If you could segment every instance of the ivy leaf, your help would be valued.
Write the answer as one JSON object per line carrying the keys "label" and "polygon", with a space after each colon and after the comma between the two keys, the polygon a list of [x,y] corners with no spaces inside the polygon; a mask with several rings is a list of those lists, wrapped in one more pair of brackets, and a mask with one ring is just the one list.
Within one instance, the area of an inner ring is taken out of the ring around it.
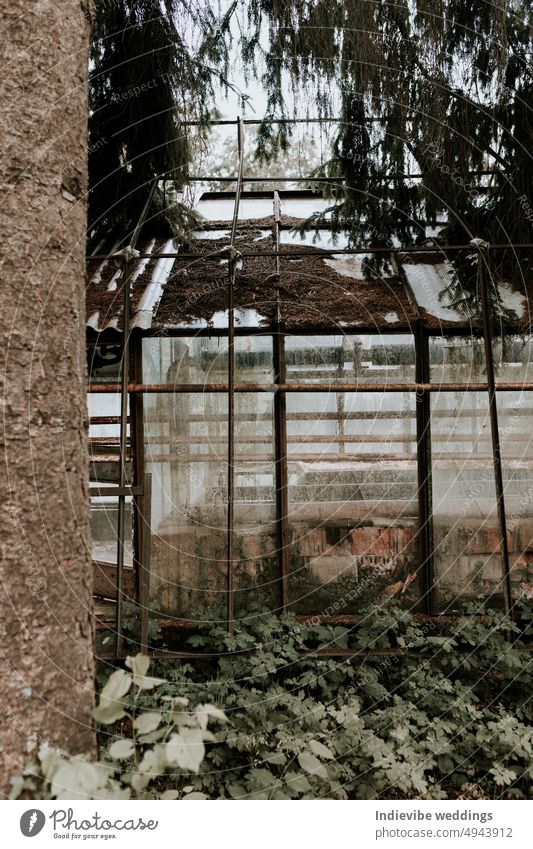
{"label": "ivy leaf", "polygon": [[275,753],[268,753],[263,755],[263,759],[264,763],[271,765],[281,766],[285,765],[287,760],[286,755],[281,752]]}
{"label": "ivy leaf", "polygon": [[132,740],[123,738],[115,741],[110,747],[108,751],[108,756],[114,760],[124,760],[130,758],[134,752],[134,745]]}
{"label": "ivy leaf", "polygon": [[150,690],[156,687],[166,683],[165,679],[157,678],[155,677],[145,676],[135,680],[135,684],[141,690]]}
{"label": "ivy leaf", "polygon": [[324,745],[320,742],[315,740],[311,740],[309,744],[311,750],[313,754],[324,759],[329,760],[334,760],[335,758],[334,754]]}
{"label": "ivy leaf", "polygon": [[513,769],[509,769],[501,765],[500,765],[490,770],[490,773],[494,776],[495,784],[502,786],[508,785],[515,781],[517,777],[516,773]]}
{"label": "ivy leaf", "polygon": [[328,780],[329,777],[326,769],[320,762],[317,757],[310,752],[303,751],[305,752],[300,753],[298,757],[298,761],[302,769],[306,772],[317,776],[324,780]]}
{"label": "ivy leaf", "polygon": [[306,793],[311,790],[311,786],[308,780],[305,775],[300,774],[296,773],[291,773],[286,779],[286,783],[289,788],[299,793]]}
{"label": "ivy leaf", "polygon": [[166,735],[167,731],[167,727],[163,726],[157,730],[150,733],[141,735],[137,738],[139,743],[144,744],[148,744],[156,742],[162,739]]}
{"label": "ivy leaf", "polygon": [[167,763],[163,746],[156,746],[146,751],[140,764],[138,772],[131,774],[131,784],[134,790],[138,792],[143,790],[153,778],[157,777],[165,771]]}
{"label": "ivy leaf", "polygon": [[80,800],[94,798],[101,785],[105,784],[106,776],[96,764],[89,763],[73,757],[70,761],[63,761],[55,771],[51,783],[51,796],[57,799]]}
{"label": "ivy leaf", "polygon": [[102,690],[98,706],[93,710],[92,714],[95,720],[102,724],[111,724],[124,716],[126,712],[125,707],[126,704],[123,697],[128,693],[132,683],[132,677],[123,670],[118,670],[112,674]]}
{"label": "ivy leaf", "polygon": [[196,709],[195,713],[199,724],[202,729],[206,728],[210,717],[219,721],[219,722],[226,723],[228,722],[226,715],[221,709],[214,705],[210,704],[201,704]]}
{"label": "ivy leaf", "polygon": [[134,721],[133,728],[141,734],[147,734],[157,729],[162,719],[162,714],[158,712],[150,712],[139,715]]}
{"label": "ivy leaf", "polygon": [[202,729],[198,728],[187,728],[183,727],[178,734],[172,734],[165,748],[165,752],[168,763],[179,767],[184,771],[198,773],[201,764],[205,754],[204,737]]}
{"label": "ivy leaf", "polygon": [[146,655],[138,654],[135,657],[129,656],[126,659],[126,665],[132,672],[135,678],[141,678],[145,676],[150,666],[150,659]]}

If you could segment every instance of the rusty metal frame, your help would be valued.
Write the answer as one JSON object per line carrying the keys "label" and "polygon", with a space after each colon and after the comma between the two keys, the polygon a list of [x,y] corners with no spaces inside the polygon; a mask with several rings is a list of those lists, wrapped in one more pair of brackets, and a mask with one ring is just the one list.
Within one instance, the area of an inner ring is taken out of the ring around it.
{"label": "rusty metal frame", "polygon": [[[286,611],[289,604],[289,555],[288,492],[287,429],[286,396],[284,392],[276,392],[274,396],[275,459],[276,507],[278,546],[278,563],[281,580],[281,610]],[[278,287],[277,292],[277,331],[273,337],[273,353],[274,379],[276,383],[282,384],[286,382],[285,340],[280,307]],[[279,193],[274,191],[273,203],[274,207],[274,231],[276,250],[280,248],[280,234],[281,212]],[[281,272],[281,257],[276,255],[275,270],[279,283]]]}
{"label": "rusty metal frame", "polygon": [[[130,440],[132,448],[133,468],[133,482],[138,490],[133,500],[133,548],[137,598],[140,612],[140,649],[143,654],[148,653],[149,587],[151,529],[151,474],[145,474],[144,451],[144,397],[136,394],[130,397]],[[132,369],[135,379],[142,381],[143,372],[142,351],[142,337],[137,333],[133,333],[131,341],[132,357]]]}
{"label": "rusty metal frame", "polygon": [[227,458],[228,462],[227,499],[227,621],[228,631],[232,632],[234,619],[234,501],[235,471],[235,412],[234,408],[235,400],[234,394],[235,378],[235,357],[234,342],[235,338],[234,305],[234,291],[238,254],[235,248],[235,242],[237,231],[241,195],[243,187],[242,179],[244,163],[244,138],[243,123],[240,117],[237,121],[238,176],[228,254],[228,386],[227,390],[228,402],[228,447]]}
{"label": "rusty metal frame", "polygon": [[[504,609],[508,616],[512,616],[512,593],[510,573],[509,554],[505,506],[500,442],[496,393],[497,388],[495,379],[494,362],[492,345],[493,339],[491,314],[486,279],[486,274],[489,268],[488,264],[490,245],[475,239],[475,244],[478,250],[478,272],[479,294],[482,308],[483,320],[484,348],[491,434],[495,485],[502,574],[502,586]],[[509,633],[507,639],[512,639]]]}
{"label": "rusty metal frame", "polygon": [[[231,632],[234,622],[234,584],[235,392],[266,392],[274,394],[274,409],[278,558],[281,580],[281,606],[284,611],[289,603],[289,556],[287,430],[286,392],[343,392],[416,393],[417,461],[421,587],[424,610],[431,616],[433,587],[433,556],[431,434],[430,396],[432,392],[488,392],[494,472],[497,500],[504,606],[507,613],[512,613],[512,601],[496,391],[533,391],[533,382],[495,382],[490,314],[485,275],[489,247],[481,244],[443,246],[438,244],[403,248],[320,249],[320,256],[343,254],[354,255],[371,253],[394,254],[449,253],[478,250],[478,275],[483,324],[483,329],[451,327],[436,331],[419,320],[415,325],[387,330],[391,333],[413,333],[416,350],[416,379],[414,383],[397,384],[329,383],[313,384],[287,383],[284,344],[286,331],[281,322],[279,306],[275,324],[268,328],[234,328],[234,291],[239,257],[273,257],[279,279],[282,256],[317,256],[316,249],[290,252],[281,248],[280,232],[283,227],[278,192],[273,192],[275,251],[237,253],[235,246],[240,204],[245,182],[252,182],[255,178],[243,176],[244,149],[243,126],[256,121],[222,122],[237,125],[239,168],[236,193],[227,193],[235,198],[230,240],[226,248],[228,259],[228,327],[213,332],[211,327],[195,331],[194,335],[228,335],[228,384],[182,385],[144,384],[142,380],[141,340],[148,332],[136,332],[130,355],[129,320],[130,312],[129,262],[131,254],[123,254],[124,302],[123,353],[120,384],[91,384],[89,392],[121,392],[120,439],[120,480],[118,488],[106,488],[105,493],[119,497],[117,567],[116,657],[123,655],[122,617],[125,521],[125,497],[132,494],[134,501],[134,555],[137,572],[137,588],[141,611],[141,649],[148,653],[148,633],[151,477],[144,474],[142,395],[150,393],[222,392],[228,395],[227,574],[227,626]],[[432,383],[429,370],[429,337],[466,335],[483,335],[487,381],[482,383]],[[274,384],[235,384],[235,331],[240,335],[272,335],[273,342]],[[151,254],[138,254],[140,258],[211,259],[213,255],[159,252]],[[128,420],[131,424],[131,441],[135,476],[130,487],[127,483]],[[532,250],[533,243],[494,245],[493,250]],[[331,328],[291,329],[291,335],[331,333]],[[135,246],[148,206],[148,200],[129,245],[129,251]],[[191,328],[170,330],[168,336],[191,336]],[[363,327],[343,328],[342,335],[366,333]],[[168,652],[160,656],[202,656],[198,654]],[[305,178],[270,178],[273,183]],[[105,423],[115,417],[94,417],[95,422]],[[93,255],[88,261],[109,258],[105,255]],[[338,656],[342,651],[327,651],[327,656]],[[392,175],[390,179],[404,178],[408,175]],[[128,397],[132,407],[128,418]],[[135,380],[128,380],[131,370]],[[155,180],[149,198],[157,185]],[[327,182],[339,182],[336,177]],[[364,652],[352,652],[351,657]]]}
{"label": "rusty metal frame", "polygon": [[[232,390],[239,393],[258,392],[274,393],[278,392],[311,393],[322,393],[327,391],[357,393],[374,393],[439,392],[454,391],[477,392],[490,390],[488,382],[463,384],[459,383],[428,383],[415,382],[399,384],[383,383],[376,384],[354,383],[313,383],[305,384],[297,383],[263,384],[245,383],[233,384]],[[131,394],[153,394],[208,393],[226,393],[229,389],[230,384],[140,384],[130,383],[126,390]],[[510,382],[506,381],[496,385],[497,391],[533,391],[533,381]],[[89,384],[88,392],[95,394],[109,394],[121,390],[114,384]]]}
{"label": "rusty metal frame", "polygon": [[[421,598],[424,611],[429,614],[432,608],[434,551],[432,511],[432,476],[430,398],[429,390],[424,389],[416,391],[417,471],[419,540],[419,563],[421,582]],[[415,371],[417,381],[422,385],[430,383],[429,350],[429,338],[420,321],[414,332],[415,348]]]}
{"label": "rusty metal frame", "polygon": [[[264,258],[280,256],[286,256],[290,258],[308,256],[355,255],[373,254],[398,255],[404,255],[427,253],[439,253],[444,254],[458,252],[473,252],[472,245],[443,245],[436,243],[432,245],[395,247],[369,246],[365,248],[340,248],[288,251],[279,250],[258,252],[253,250],[240,253],[243,258]],[[213,253],[191,253],[174,251],[170,252],[161,251],[150,254],[140,253],[138,258],[156,259],[165,258],[173,258],[179,260],[199,260],[206,259],[213,260]],[[492,244],[491,249],[502,251],[533,250],[533,243]],[[99,261],[111,258],[109,254],[93,254],[88,257],[88,261]],[[308,231],[312,232],[314,227]]]}
{"label": "rusty metal frame", "polygon": [[[121,404],[120,419],[120,444],[119,487],[124,488],[128,483],[127,465],[128,431],[128,415],[130,360],[130,321],[131,301],[129,268],[130,260],[134,253],[138,238],[152,202],[158,182],[157,177],[152,183],[145,203],[131,237],[129,244],[122,253],[123,265],[123,339],[120,375]],[[124,558],[126,523],[126,495],[118,495],[117,548],[117,590],[116,613],[116,657],[122,657],[124,644],[123,625],[123,603],[124,599],[123,588]]]}

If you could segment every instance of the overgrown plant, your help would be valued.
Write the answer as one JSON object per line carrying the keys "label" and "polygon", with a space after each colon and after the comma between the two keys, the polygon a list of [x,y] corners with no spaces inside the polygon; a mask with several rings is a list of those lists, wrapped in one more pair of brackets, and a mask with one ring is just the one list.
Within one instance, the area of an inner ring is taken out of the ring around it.
{"label": "overgrown plant", "polygon": [[[155,671],[161,678],[147,678],[147,658],[129,659],[128,671],[115,671],[103,689],[95,718],[106,726],[101,735],[103,756],[96,766],[43,752],[39,781],[37,764],[17,791],[68,798],[66,786],[82,787],[78,792],[105,797],[244,799],[530,798],[533,787],[533,692],[530,655],[525,649],[531,612],[523,610],[522,628],[497,611],[470,609],[454,622],[450,634],[432,620],[420,621],[407,611],[393,606],[376,606],[362,612],[358,627],[349,628],[313,622],[303,625],[290,616],[254,615],[229,635],[221,624],[208,624],[188,642],[207,657],[195,663],[157,661]],[[319,655],[332,648],[377,649],[381,654],[344,658]],[[211,720],[219,724],[215,742],[207,726]],[[199,700],[203,703],[193,711],[188,705]]]}
{"label": "overgrown plant", "polygon": [[[90,763],[80,757],[71,757],[44,744],[40,746],[35,761],[28,766],[23,777],[14,782],[13,797],[24,795],[33,798],[77,799],[173,799],[177,798],[200,799],[206,797],[190,788],[182,787],[180,792],[162,787],[163,775],[172,783],[179,774],[197,773],[205,756],[205,743],[216,740],[208,728],[209,722],[226,723],[226,718],[222,710],[212,704],[201,704],[191,710],[187,698],[161,693],[166,680],[148,675],[150,661],[147,656],[138,655],[125,660],[128,671],[118,668],[107,680],[100,694],[99,702],[92,715],[100,725],[110,729],[104,736],[106,743],[103,757],[96,763]],[[141,704],[147,702],[146,693],[150,693],[150,709],[141,709]]]}

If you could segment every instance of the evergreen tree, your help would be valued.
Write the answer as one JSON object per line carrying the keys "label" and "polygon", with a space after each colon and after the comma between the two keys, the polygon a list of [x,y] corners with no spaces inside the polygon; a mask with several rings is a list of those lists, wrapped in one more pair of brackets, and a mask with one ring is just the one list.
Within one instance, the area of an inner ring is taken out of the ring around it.
{"label": "evergreen tree", "polygon": [[[427,226],[446,216],[447,224],[439,236],[444,244],[464,244],[476,236],[492,243],[507,244],[530,241],[533,200],[531,178],[533,70],[531,64],[531,6],[524,0],[399,0],[393,3],[371,0],[249,0],[249,33],[242,50],[245,58],[261,53],[269,98],[266,118],[259,135],[259,154],[267,159],[289,143],[291,127],[270,125],[270,118],[289,115],[286,101],[287,79],[307,93],[321,116],[338,110],[342,119],[330,159],[321,173],[345,177],[345,191],[333,213],[333,225],[350,231],[352,244],[415,244],[427,240]],[[494,270],[499,275],[522,277],[529,258],[509,251],[493,254]],[[462,255],[455,260],[461,275],[462,293],[473,298],[473,257]],[[400,175],[423,172],[423,180],[407,180]],[[495,172],[482,176],[470,175],[474,170]],[[266,47],[258,35],[268,32]]]}
{"label": "evergreen tree", "polygon": [[[148,219],[161,211],[175,232],[188,225],[186,206],[177,204],[166,210],[164,200],[168,193],[175,197],[186,177],[195,139],[208,124],[215,84],[227,86],[227,28],[234,6],[230,6],[225,16],[218,18],[207,0],[190,3],[182,0],[96,0],[91,54],[89,171],[90,181],[89,212],[89,233],[93,240],[116,229],[122,238],[135,226],[155,177],[165,174],[170,180],[165,192],[158,187]],[[201,126],[194,134],[186,121],[199,121]]]}

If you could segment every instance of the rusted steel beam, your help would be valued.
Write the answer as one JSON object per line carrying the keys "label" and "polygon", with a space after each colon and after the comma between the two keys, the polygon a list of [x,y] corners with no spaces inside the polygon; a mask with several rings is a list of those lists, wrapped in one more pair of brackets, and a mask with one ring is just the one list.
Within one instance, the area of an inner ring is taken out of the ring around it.
{"label": "rusted steel beam", "polygon": [[119,424],[120,422],[120,416],[90,416],[89,421],[90,425],[96,425]]}
{"label": "rusted steel beam", "polygon": [[152,474],[143,474],[143,494],[139,513],[142,530],[141,539],[141,553],[138,565],[138,593],[141,623],[141,653],[148,654],[148,633],[150,606],[150,575],[151,553],[151,523],[152,501]]}
{"label": "rusted steel beam", "polygon": [[[119,449],[120,453],[119,478],[119,487],[124,488],[128,481],[126,452],[128,447],[127,421],[128,417],[129,353],[130,295],[130,285],[129,262],[126,254],[123,263],[123,303],[124,339],[122,357],[120,369],[121,377],[120,389],[121,395],[120,431]],[[124,561],[124,555],[126,524],[126,502],[124,494],[118,496],[117,541],[117,587],[116,610],[116,654],[118,658],[122,657],[124,641],[123,632]]]}
{"label": "rusted steel beam", "polygon": [[[478,273],[479,293],[483,316],[485,365],[488,385],[488,397],[493,459],[500,547],[504,609],[508,616],[512,616],[512,594],[505,506],[501,455],[496,394],[496,386],[492,342],[492,330],[491,313],[486,281],[486,273],[489,267],[489,244],[480,240],[473,240],[478,250]],[[510,641],[512,636],[509,632],[507,636]]]}
{"label": "rusted steel beam", "polygon": [[[416,392],[417,468],[417,480],[419,523],[419,558],[422,607],[428,615],[432,608],[433,568],[434,553],[433,548],[432,485],[430,395],[426,390]],[[430,380],[429,350],[428,338],[421,323],[418,323],[415,335],[415,363],[417,380],[423,385]]]}
{"label": "rusted steel beam", "polygon": [[142,486],[111,486],[107,487],[89,487],[89,497],[104,497],[133,496],[142,495],[143,490]]}
{"label": "rusted steel beam", "polygon": [[[278,549],[278,562],[281,579],[281,609],[287,610],[289,603],[289,549],[288,498],[287,429],[286,395],[278,392],[274,397],[275,459],[276,505]],[[276,323],[278,332],[273,336],[273,352],[274,378],[277,383],[282,384],[286,382],[285,340],[281,315],[278,287],[276,291],[277,305]],[[276,251],[280,249],[281,204],[278,192],[274,192],[273,202],[274,220],[274,232]],[[275,259],[275,271],[279,282],[281,274],[281,258],[279,254]]]}
{"label": "rusted steel beam", "polygon": [[[285,182],[324,184],[341,184],[346,181],[346,177],[340,176],[335,177],[311,176],[298,176],[268,177],[256,175],[247,175],[243,177],[243,183],[266,182],[276,183]],[[371,183],[410,179],[421,179],[426,176],[423,172],[407,173],[396,173],[385,175],[369,175],[366,179]],[[237,182],[238,176],[228,176],[222,177],[217,175],[197,176],[186,176],[186,182],[209,182],[232,183]],[[453,177],[493,176],[501,173],[500,171],[490,170],[481,170],[478,171],[454,172]],[[228,196],[233,194],[229,191]],[[488,189],[490,187],[479,187]]]}
{"label": "rusted steel beam", "polygon": [[[444,245],[436,244],[430,245],[396,247],[370,246],[363,248],[347,248],[343,249],[335,248],[292,251],[288,250],[268,251],[248,251],[241,254],[242,258],[265,258],[278,256],[291,258],[309,256],[325,256],[341,254],[349,255],[376,254],[405,255],[425,253],[439,253],[444,254],[458,252],[473,252],[472,245]],[[205,260],[216,261],[216,255],[212,253],[205,253],[156,252],[152,254],[140,254],[139,258],[157,259],[162,258]],[[492,250],[504,251],[529,250],[533,250],[533,243],[511,243],[507,244],[499,244],[491,246]],[[90,261],[98,261],[110,258],[109,253],[90,256]],[[323,284],[321,279],[308,281]]]}
{"label": "rusted steel beam", "polygon": [[[120,373],[121,407],[120,412],[120,453],[119,486],[124,487],[128,481],[127,457],[128,435],[128,417],[130,358],[130,319],[131,307],[130,276],[129,272],[131,259],[135,254],[136,244],[156,190],[159,178],[154,178],[147,198],[140,215],[128,246],[122,253],[123,265],[123,346]],[[126,525],[126,506],[125,497],[120,495],[118,505],[117,542],[117,592],[116,615],[116,653],[118,658],[123,655],[124,640],[123,631],[123,580],[124,552]]]}
{"label": "rusted steel beam", "polygon": [[232,225],[230,235],[230,251],[228,259],[228,437],[227,526],[227,626],[229,631],[233,631],[234,613],[234,496],[235,474],[235,400],[234,395],[235,373],[235,355],[234,344],[235,338],[234,291],[237,263],[237,255],[235,244],[239,215],[240,199],[243,188],[244,146],[243,123],[239,116],[237,124],[238,170],[238,180],[236,188]]}
{"label": "rusted steel beam", "polygon": [[[464,392],[488,392],[488,382],[467,384],[457,383],[404,383],[400,384],[384,383],[375,384],[365,383],[323,384],[315,383],[263,384],[245,383],[233,385],[233,392],[261,392],[272,393],[276,392],[333,393],[341,392],[356,393],[376,392],[380,393],[433,392],[459,391]],[[222,393],[228,392],[229,384],[141,384],[131,383],[128,387],[128,393],[165,393],[169,394],[190,393],[202,394],[207,392]],[[497,391],[533,391],[533,383],[528,381],[507,381],[496,384]],[[90,384],[87,391],[94,394],[102,393],[107,394],[120,390],[113,385]]]}
{"label": "rusted steel beam", "polygon": [[[130,434],[132,446],[133,470],[133,480],[139,490],[133,501],[133,548],[136,583],[136,598],[140,611],[141,632],[140,639],[141,652],[146,653],[148,649],[147,641],[148,625],[148,596],[146,590],[150,560],[150,524],[151,502],[151,476],[144,473],[144,428],[143,413],[144,397],[140,394],[130,396]],[[142,383],[142,338],[135,333],[132,337],[132,367],[134,380]],[[148,514],[148,524],[144,517],[145,509]]]}

